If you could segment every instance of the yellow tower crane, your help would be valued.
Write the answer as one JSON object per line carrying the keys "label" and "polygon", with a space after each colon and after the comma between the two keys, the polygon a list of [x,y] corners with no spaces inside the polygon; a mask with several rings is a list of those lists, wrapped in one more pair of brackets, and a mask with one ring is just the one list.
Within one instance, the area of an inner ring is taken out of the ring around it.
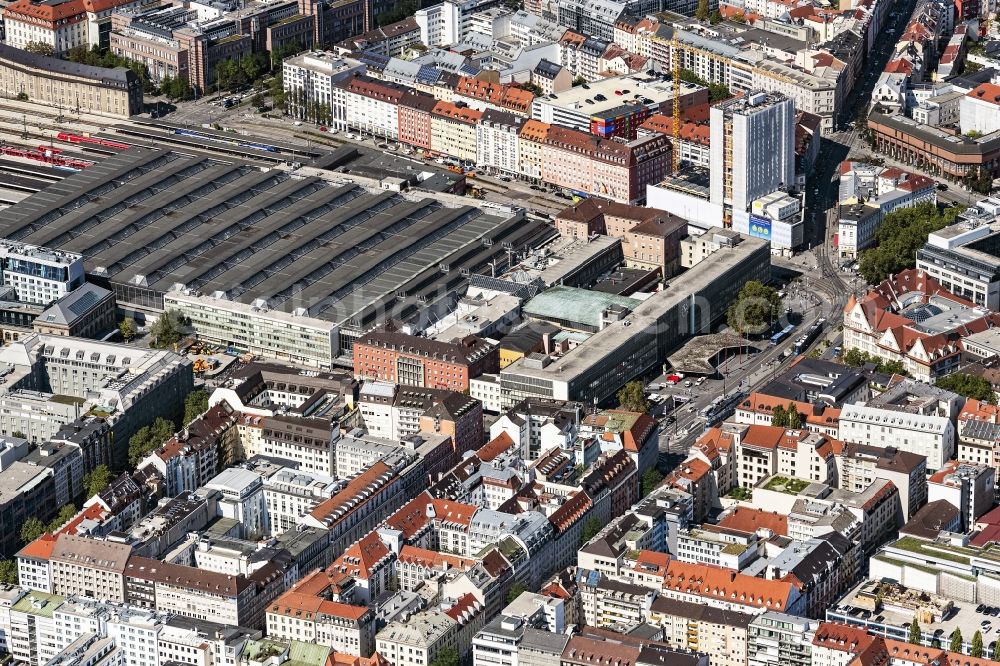
{"label": "yellow tower crane", "polygon": [[680,136],[681,122],[680,113],[681,105],[680,101],[681,91],[679,44],[675,34],[671,40],[671,59],[673,94],[672,152],[673,170],[676,176],[679,172],[681,158],[680,147]]}

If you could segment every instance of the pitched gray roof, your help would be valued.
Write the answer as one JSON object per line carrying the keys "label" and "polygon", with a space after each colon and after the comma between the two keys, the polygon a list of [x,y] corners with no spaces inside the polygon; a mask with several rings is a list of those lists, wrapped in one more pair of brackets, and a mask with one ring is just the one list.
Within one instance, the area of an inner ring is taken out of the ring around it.
{"label": "pitched gray roof", "polygon": [[38,321],[42,323],[70,326],[74,322],[91,311],[95,306],[106,298],[112,292],[99,286],[89,283],[85,283],[52,304],[38,316]]}

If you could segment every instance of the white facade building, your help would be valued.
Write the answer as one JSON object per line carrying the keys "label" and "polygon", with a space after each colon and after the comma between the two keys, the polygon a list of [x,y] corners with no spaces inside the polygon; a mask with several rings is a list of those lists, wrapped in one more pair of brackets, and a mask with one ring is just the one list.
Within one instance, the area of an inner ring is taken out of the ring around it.
{"label": "white facade building", "polygon": [[898,449],[925,456],[928,468],[940,470],[954,454],[956,443],[955,426],[951,419],[945,416],[918,414],[861,405],[844,405],[840,418],[840,437],[843,441],[882,447],[894,446]]}
{"label": "white facade building", "polygon": [[223,471],[205,485],[206,489],[219,491],[222,495],[218,503],[219,511],[223,517],[230,518],[241,523],[245,535],[260,535],[264,533],[266,524],[266,504],[264,496],[262,478],[259,474],[242,468],[233,467]]}
{"label": "white facade building", "polygon": [[511,113],[486,109],[476,127],[477,138],[476,145],[477,156],[476,161],[479,168],[512,176],[519,175],[520,169],[519,133],[523,119]]}
{"label": "white facade building", "polygon": [[267,512],[267,522],[270,534],[275,535],[296,527],[300,518],[310,512],[321,502],[332,497],[343,484],[329,476],[284,468],[263,480],[263,491]]}
{"label": "white facade building", "polygon": [[967,93],[960,101],[960,126],[962,134],[973,132],[983,135],[992,133],[1000,128],[1000,88],[992,83],[984,83]]}
{"label": "white facade building", "polygon": [[[2,268],[4,286],[14,287],[19,301],[46,305],[57,300],[85,282],[83,259],[82,255],[9,241],[0,241],[0,264]],[[8,36],[10,28],[8,22]]]}
{"label": "white facade building", "polygon": [[336,84],[357,73],[364,74],[367,70],[366,66],[359,61],[349,58],[341,58],[330,52],[307,52],[285,60],[282,66],[282,80],[289,114],[293,116],[303,118],[314,104],[326,105],[332,116],[331,126],[337,129],[343,129],[347,126],[343,121],[343,107],[335,96],[337,92]]}
{"label": "white facade building", "polygon": [[414,17],[420,29],[420,41],[427,47],[449,46],[463,41],[468,34],[474,31],[474,24],[478,23],[476,15],[483,10],[500,4],[498,0],[446,0],[445,2],[418,10]]}
{"label": "white facade building", "polygon": [[795,107],[791,99],[781,94],[751,91],[747,96],[711,106],[710,115],[711,139],[710,146],[712,167],[710,185],[710,199],[713,204],[728,206],[733,210],[747,211],[753,201],[784,187],[791,187],[795,181]]}

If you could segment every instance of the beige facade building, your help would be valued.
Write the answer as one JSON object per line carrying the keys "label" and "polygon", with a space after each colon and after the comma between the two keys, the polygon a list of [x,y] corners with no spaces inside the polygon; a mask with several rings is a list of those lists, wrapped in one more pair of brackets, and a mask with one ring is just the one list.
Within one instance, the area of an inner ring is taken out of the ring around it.
{"label": "beige facade building", "polygon": [[712,666],[744,666],[747,662],[747,639],[749,627],[755,616],[748,613],[724,610],[700,604],[660,597],[653,601],[649,616],[650,623],[662,627],[664,634],[663,640],[673,648],[686,649],[707,654]]}
{"label": "beige facade building", "polygon": [[124,574],[131,551],[131,546],[67,534],[63,534],[57,540],[51,555],[51,580],[53,592],[65,596],[81,596],[118,602],[125,602]]}
{"label": "beige facade building", "polygon": [[551,125],[535,120],[527,120],[521,129],[518,138],[518,149],[520,169],[520,175],[527,180],[533,182],[540,182],[542,178],[542,147],[546,138]]}
{"label": "beige facade building", "polygon": [[459,106],[450,102],[441,101],[436,104],[431,113],[431,140],[432,150],[439,153],[450,155],[464,161],[476,162],[477,156],[477,125],[484,112],[464,106]]}
{"label": "beige facade building", "polygon": [[0,96],[17,97],[23,93],[30,101],[44,103],[67,111],[76,110],[125,118],[142,111],[142,86],[134,73],[124,68],[110,69],[85,65],[27,52],[13,47],[0,44]]}

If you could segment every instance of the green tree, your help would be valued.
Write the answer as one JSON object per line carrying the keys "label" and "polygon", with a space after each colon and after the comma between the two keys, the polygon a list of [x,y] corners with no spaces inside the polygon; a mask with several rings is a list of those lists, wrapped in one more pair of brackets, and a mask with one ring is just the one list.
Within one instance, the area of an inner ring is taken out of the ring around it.
{"label": "green tree", "polygon": [[591,517],[584,524],[581,536],[581,545],[585,544],[600,532],[602,525],[601,521],[595,517]]}
{"label": "green tree", "polygon": [[286,96],[283,87],[282,75],[280,73],[270,81],[270,94],[273,107],[282,111],[285,111],[286,107]]}
{"label": "green tree", "polygon": [[1000,662],[1000,639],[999,639],[993,643],[993,649],[991,659],[996,662]]}
{"label": "green tree", "polygon": [[379,27],[387,26],[387,25],[401,21],[411,16],[420,8],[416,0],[404,0],[399,3],[391,10],[380,14],[376,17],[376,21]]}
{"label": "green tree", "polygon": [[973,636],[971,643],[970,656],[976,658],[982,658],[984,651],[983,636],[980,630],[977,630]]}
{"label": "green tree", "polygon": [[786,411],[788,416],[788,422],[787,426],[788,428],[797,430],[802,428],[802,417],[794,403],[790,402]]}
{"label": "green tree", "polygon": [[72,504],[65,504],[59,511],[56,517],[51,520],[48,526],[48,531],[54,533],[67,523],[77,514],[78,510],[76,506]]}
{"label": "green tree", "polygon": [[183,425],[187,425],[200,415],[207,411],[208,407],[209,394],[201,389],[190,392],[185,399],[185,407],[183,421]]}
{"label": "green tree", "polygon": [[902,362],[897,360],[887,361],[859,350],[855,348],[851,348],[842,354],[841,359],[844,364],[854,367],[861,367],[867,364],[871,364],[875,366],[876,371],[888,374],[896,374],[904,376],[911,376]]}
{"label": "green tree", "polygon": [[263,68],[256,56],[242,58],[239,62],[241,72],[246,81],[255,81],[261,73]]}
{"label": "green tree", "polygon": [[459,655],[457,649],[453,647],[447,647],[440,650],[435,657],[430,663],[429,666],[459,666],[460,662]]}
{"label": "green tree", "polygon": [[22,523],[20,531],[20,536],[23,543],[27,544],[33,541],[46,532],[46,527],[44,523],[36,517],[32,516]]}
{"label": "green tree", "polygon": [[660,484],[663,480],[664,476],[656,467],[652,467],[643,474],[641,486],[642,496],[645,497],[654,491]]}
{"label": "green tree", "polygon": [[276,73],[280,73],[282,67],[282,63],[284,59],[302,52],[305,48],[300,42],[296,41],[273,49],[270,54],[271,62],[271,70]]}
{"label": "green tree", "polygon": [[702,86],[709,89],[711,103],[724,100],[733,96],[730,90],[724,84],[718,83],[713,83],[701,78],[694,71],[687,69],[680,69],[680,77],[682,81]]}
{"label": "green tree", "polygon": [[47,56],[54,56],[54,49],[52,45],[38,41],[31,41],[24,46],[23,50],[27,52]]}
{"label": "green tree", "polygon": [[956,627],[950,637],[949,651],[956,653],[961,653],[963,641],[962,633],[960,629]]}
{"label": "green tree", "polygon": [[19,101],[28,101],[29,99],[28,95],[24,92],[22,91],[17,94],[16,99]]}
{"label": "green tree", "polygon": [[908,642],[915,645],[921,645],[922,641],[921,638],[922,634],[919,622],[916,616],[914,617],[909,628],[908,637]]}
{"label": "green tree", "polygon": [[[980,168],[978,169],[970,169],[963,179],[963,184],[968,188],[981,194],[991,194],[993,179],[988,170]],[[971,131],[966,134],[969,138],[977,138],[981,135],[977,132]]]}
{"label": "green tree", "polygon": [[185,75],[181,75],[173,80],[172,84],[171,93],[172,98],[185,100],[192,98],[192,93],[188,77]]}
{"label": "green tree", "polygon": [[709,17],[710,24],[715,25],[722,22],[724,18],[719,10],[714,10]]}
{"label": "green tree", "polygon": [[985,377],[963,373],[955,373],[937,379],[936,384],[939,387],[966,397],[987,402],[993,405],[997,404],[996,394],[991,384]]}
{"label": "green tree", "polygon": [[767,331],[780,315],[781,300],[776,290],[756,280],[750,280],[744,284],[736,299],[730,306],[727,312],[727,324],[737,332],[759,335]]}
{"label": "green tree", "polygon": [[109,469],[106,465],[99,465],[84,476],[84,488],[88,498],[96,495],[103,491],[109,484],[112,479],[112,475]]}
{"label": "green tree", "polygon": [[573,88],[587,83],[587,79],[582,76],[578,76],[573,79],[572,84]]}
{"label": "green tree", "polygon": [[19,581],[18,578],[18,571],[16,561],[8,559],[4,559],[0,561],[0,583],[8,585],[17,585]]}
{"label": "green tree", "polygon": [[264,96],[261,92],[257,92],[252,96],[251,100],[251,104],[254,108],[261,109],[265,106]]}
{"label": "green tree", "polygon": [[130,439],[128,445],[128,459],[130,464],[134,466],[147,455],[156,449],[173,436],[174,432],[174,424],[159,416],[151,425],[140,428]]}
{"label": "green tree", "polygon": [[778,405],[773,411],[771,425],[777,427],[788,427],[788,415],[785,409],[782,405]]}
{"label": "green tree", "polygon": [[696,20],[703,22],[709,19],[710,11],[709,0],[699,0],[698,3],[695,14]]}
{"label": "green tree", "polygon": [[118,328],[123,340],[130,341],[137,335],[137,328],[135,320],[130,317],[126,317],[119,323]]}
{"label": "green tree", "polygon": [[524,593],[528,589],[520,582],[515,582],[510,589],[507,596],[507,603],[509,604],[516,600],[520,595]]}
{"label": "green tree", "polygon": [[162,349],[168,348],[177,343],[181,338],[180,328],[182,324],[182,318],[180,314],[177,310],[166,310],[155,322],[150,329],[150,346],[155,348]]}
{"label": "green tree", "polygon": [[898,360],[884,361],[877,363],[878,371],[888,374],[893,374],[910,377],[910,373],[902,362]]}
{"label": "green tree", "polygon": [[230,90],[241,85],[244,81],[244,71],[241,67],[240,62],[227,58],[216,64],[215,77],[217,90]]}
{"label": "green tree", "polygon": [[929,234],[951,224],[962,209],[958,207],[951,207],[940,210],[933,203],[927,202],[914,207],[896,210],[888,214],[876,231],[876,247],[862,252],[858,269],[861,276],[871,284],[876,284],[905,269],[915,266],[916,251],[925,244]]}
{"label": "green tree", "polygon": [[649,403],[643,391],[643,384],[639,381],[630,381],[617,392],[617,398],[622,408],[628,411],[644,413],[649,410]]}

